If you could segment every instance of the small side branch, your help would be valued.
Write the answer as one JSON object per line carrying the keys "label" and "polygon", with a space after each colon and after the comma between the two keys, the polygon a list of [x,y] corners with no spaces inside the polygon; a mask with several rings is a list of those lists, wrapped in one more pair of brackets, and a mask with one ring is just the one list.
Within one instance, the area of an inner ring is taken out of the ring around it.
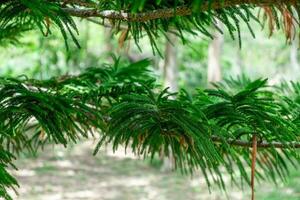
{"label": "small side branch", "polygon": [[[300,143],[298,142],[286,142],[288,143],[274,142],[269,143],[267,142],[258,142],[257,144],[257,148],[276,148],[280,149],[293,148],[300,148]],[[225,138],[225,140],[220,137],[216,136],[212,136],[211,138],[213,142],[218,143],[222,143],[226,142],[231,145],[233,146],[246,147],[250,148],[254,146],[253,145],[252,141],[248,142],[249,141],[237,140],[232,139],[226,140]]]}
{"label": "small side branch", "polygon": [[251,171],[251,200],[254,200],[255,198],[255,169],[256,165],[257,151],[257,137],[254,133],[252,140],[252,154]]}

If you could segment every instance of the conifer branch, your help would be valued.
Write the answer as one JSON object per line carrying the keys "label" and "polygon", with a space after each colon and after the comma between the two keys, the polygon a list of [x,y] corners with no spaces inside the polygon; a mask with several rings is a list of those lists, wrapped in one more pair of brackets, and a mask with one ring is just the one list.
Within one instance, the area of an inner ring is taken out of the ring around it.
{"label": "conifer branch", "polygon": [[[194,13],[193,9],[189,6],[180,6],[176,8],[157,9],[152,11],[147,11],[140,13],[132,13],[124,11],[106,10],[100,11],[96,9],[84,8],[64,8],[62,9],[71,15],[84,18],[91,17],[100,17],[106,19],[127,21],[130,22],[144,22],[152,20],[161,19],[166,19],[171,18],[177,16],[188,16]],[[211,10],[216,10],[238,6],[245,5],[253,5],[261,7],[270,6],[294,5],[298,5],[296,0],[226,0],[224,1],[217,1],[209,3],[209,2],[205,3],[200,7],[199,12],[205,12]],[[70,0],[69,3],[73,1]]]}
{"label": "conifer branch", "polygon": [[[289,142],[285,143],[277,142],[273,142],[269,143],[264,141],[262,142],[258,142],[257,144],[257,148],[275,148],[279,149],[294,148],[300,148],[300,143],[296,142]],[[216,136],[212,136],[211,138],[214,143],[222,143],[227,142],[228,144],[232,146],[245,147],[252,148],[253,144],[253,142],[251,141],[247,141],[231,139],[227,139],[225,140],[220,137]]]}

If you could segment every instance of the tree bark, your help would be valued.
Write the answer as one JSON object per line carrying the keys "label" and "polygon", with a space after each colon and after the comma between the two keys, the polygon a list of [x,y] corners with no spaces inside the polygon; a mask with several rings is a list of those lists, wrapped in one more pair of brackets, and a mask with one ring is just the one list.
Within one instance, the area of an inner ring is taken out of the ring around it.
{"label": "tree bark", "polygon": [[[223,34],[222,34],[216,30],[214,35],[214,39],[212,41],[209,46],[208,55],[208,76],[207,74],[208,83],[218,82],[221,81],[222,77],[221,68],[221,55],[224,38]],[[222,25],[219,21],[218,23],[218,27],[222,29]]]}
{"label": "tree bark", "polygon": [[[159,9],[151,11],[147,11],[142,13],[133,13],[121,11],[111,10],[103,10],[101,11],[94,8],[98,5],[94,3],[85,3],[84,1],[76,0],[71,0],[67,3],[71,4],[72,3],[76,5],[82,5],[87,8],[70,8],[72,7],[63,8],[63,10],[71,15],[84,18],[89,17],[99,17],[108,19],[135,22],[144,22],[157,19],[164,19],[171,18],[177,16],[188,16],[193,14],[193,10],[190,6],[186,5],[175,8],[171,8]],[[297,6],[297,0],[223,0],[225,1],[220,1],[206,2],[202,3],[201,7],[198,12],[205,12],[209,10],[215,10],[232,7],[244,5],[251,5],[260,7],[269,6],[281,6],[285,5],[292,6]]]}
{"label": "tree bark", "polygon": [[169,91],[172,92],[177,92],[178,90],[178,63],[177,58],[178,54],[178,50],[176,46],[178,41],[177,37],[173,34],[168,33],[167,36],[170,39],[166,42],[165,53],[165,60],[163,70],[164,85],[165,87],[169,87]]}

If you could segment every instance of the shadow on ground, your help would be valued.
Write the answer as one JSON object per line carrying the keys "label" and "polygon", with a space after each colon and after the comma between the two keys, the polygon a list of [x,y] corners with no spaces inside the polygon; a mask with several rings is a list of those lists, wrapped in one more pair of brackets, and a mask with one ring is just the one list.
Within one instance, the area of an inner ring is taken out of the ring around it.
{"label": "shadow on ground", "polygon": [[[123,150],[114,154],[108,150],[103,150],[96,156],[92,156],[93,147],[96,145],[91,140],[66,149],[62,147],[48,147],[35,158],[23,156],[17,162],[18,171],[13,172],[20,183],[19,194],[13,199],[20,200],[222,200],[226,199],[226,195],[217,189],[213,189],[212,193],[210,194],[204,180],[200,175],[196,175],[192,178],[175,172],[163,172],[159,164],[141,160],[130,154],[125,155]],[[295,170],[293,180],[277,188],[273,185],[265,184],[257,190],[258,199],[277,200],[281,199],[300,200],[300,172]],[[241,191],[235,188],[229,187],[227,199],[234,200],[249,199],[249,191]]]}

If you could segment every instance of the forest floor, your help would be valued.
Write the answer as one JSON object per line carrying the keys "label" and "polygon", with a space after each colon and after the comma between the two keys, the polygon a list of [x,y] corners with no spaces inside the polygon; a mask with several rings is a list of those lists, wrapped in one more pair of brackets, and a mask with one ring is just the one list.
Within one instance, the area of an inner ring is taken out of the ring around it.
{"label": "forest floor", "polygon": [[[214,186],[210,194],[203,178],[199,173],[192,177],[182,175],[178,172],[165,172],[161,170],[161,165],[158,161],[150,164],[150,161],[138,159],[130,154],[124,155],[124,151],[119,151],[114,154],[108,150],[102,150],[95,156],[91,155],[95,145],[91,140],[68,148],[58,147],[48,147],[36,157],[21,156],[16,163],[19,170],[13,172],[20,184],[19,193],[14,199],[19,200],[227,200],[244,200],[250,198],[249,188],[245,187],[244,192],[238,189],[229,185],[227,193],[222,192]],[[286,183],[276,186],[270,183],[262,183],[257,186],[257,200],[300,200],[300,170],[293,169]]]}

